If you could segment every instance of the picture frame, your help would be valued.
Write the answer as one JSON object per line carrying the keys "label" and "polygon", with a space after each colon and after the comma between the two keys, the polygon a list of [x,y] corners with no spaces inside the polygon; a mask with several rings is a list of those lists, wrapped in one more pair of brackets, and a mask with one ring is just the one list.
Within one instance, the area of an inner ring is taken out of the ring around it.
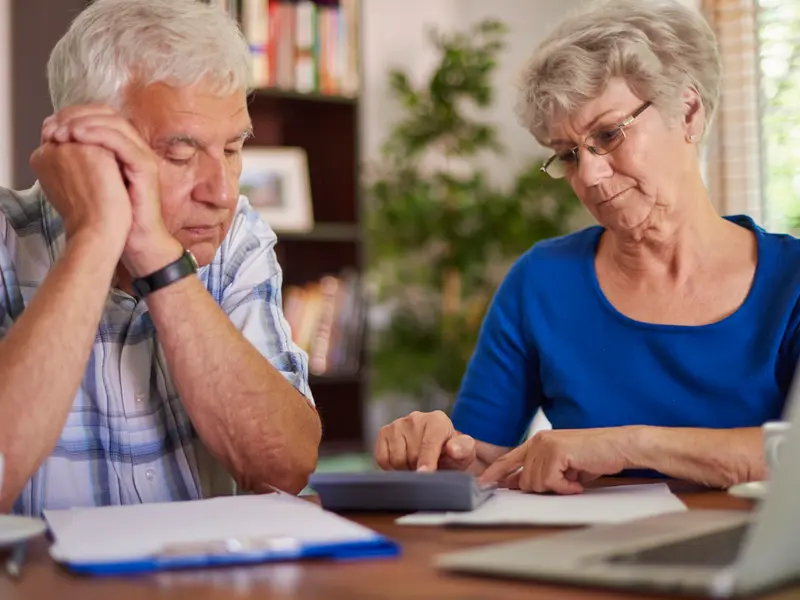
{"label": "picture frame", "polygon": [[242,173],[240,179],[240,194],[247,197],[252,207],[276,233],[308,233],[314,228],[314,222],[306,151],[301,148],[291,147],[280,147],[258,148],[246,147],[242,152]]}

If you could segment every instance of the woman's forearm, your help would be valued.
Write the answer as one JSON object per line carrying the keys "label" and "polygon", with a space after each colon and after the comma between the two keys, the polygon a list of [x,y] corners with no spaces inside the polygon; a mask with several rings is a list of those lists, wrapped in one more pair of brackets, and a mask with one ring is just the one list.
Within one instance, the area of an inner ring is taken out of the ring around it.
{"label": "woman's forearm", "polygon": [[669,476],[695,482],[712,487],[727,488],[737,483],[764,479],[767,475],[763,451],[763,436],[759,427],[731,429],[675,428],[644,426],[637,426],[629,428],[629,459],[639,468],[652,469]]}

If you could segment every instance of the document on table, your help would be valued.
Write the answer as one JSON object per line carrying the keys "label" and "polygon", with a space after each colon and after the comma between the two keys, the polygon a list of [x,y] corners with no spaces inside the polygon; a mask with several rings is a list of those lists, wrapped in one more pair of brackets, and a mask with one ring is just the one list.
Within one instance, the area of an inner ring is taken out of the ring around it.
{"label": "document on table", "polygon": [[520,525],[566,526],[617,523],[667,513],[687,510],[686,506],[671,492],[665,483],[629,485],[589,489],[578,495],[531,494],[515,490],[501,489],[475,510],[464,512],[419,512],[404,516],[395,521],[402,525],[422,525],[497,526]]}
{"label": "document on table", "polygon": [[168,568],[244,563],[305,558],[352,558],[396,555],[400,549],[395,543],[367,528],[323,509],[315,504],[284,493],[275,493],[178,502],[45,511],[45,518],[56,541],[49,551],[53,558],[79,572],[103,574],[158,570]]}

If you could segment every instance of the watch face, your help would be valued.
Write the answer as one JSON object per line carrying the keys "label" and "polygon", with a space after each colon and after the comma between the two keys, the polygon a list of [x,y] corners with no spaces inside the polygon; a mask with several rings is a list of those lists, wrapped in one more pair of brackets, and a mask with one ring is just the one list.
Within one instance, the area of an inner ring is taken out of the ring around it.
{"label": "watch face", "polygon": [[187,255],[194,269],[196,270],[199,268],[196,259],[190,250],[186,249],[186,255]]}

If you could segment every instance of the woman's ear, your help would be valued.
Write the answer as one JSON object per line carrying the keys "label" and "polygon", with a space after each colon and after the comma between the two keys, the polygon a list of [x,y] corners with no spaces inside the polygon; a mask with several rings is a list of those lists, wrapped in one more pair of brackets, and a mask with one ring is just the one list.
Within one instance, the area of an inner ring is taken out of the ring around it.
{"label": "woman's ear", "polygon": [[705,121],[705,115],[703,103],[697,90],[693,87],[688,87],[683,92],[681,98],[681,110],[682,124],[687,142],[692,143],[700,140],[703,136]]}

